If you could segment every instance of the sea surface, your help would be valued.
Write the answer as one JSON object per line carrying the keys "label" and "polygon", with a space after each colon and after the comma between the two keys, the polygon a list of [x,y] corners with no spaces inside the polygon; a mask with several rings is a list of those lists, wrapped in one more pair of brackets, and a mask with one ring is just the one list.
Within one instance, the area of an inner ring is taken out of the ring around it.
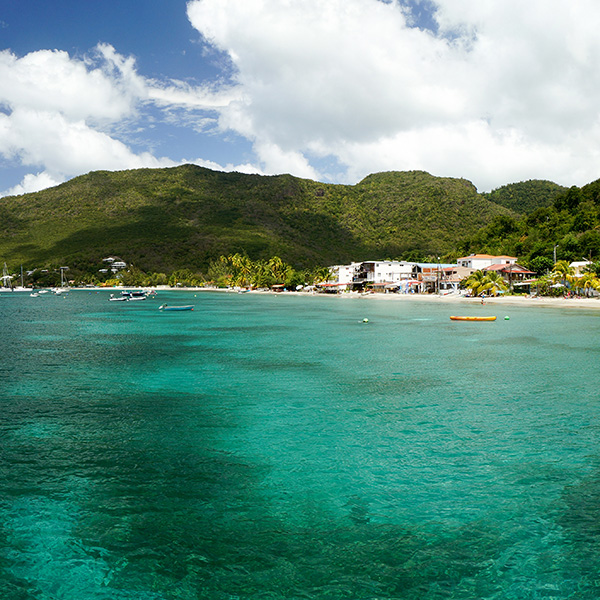
{"label": "sea surface", "polygon": [[[106,292],[79,291],[63,296],[0,293],[0,599],[5,600],[164,600],[587,599],[600,599],[600,311],[389,301],[381,299],[168,291],[144,302],[110,303]],[[498,315],[496,322],[452,322],[450,313]],[[159,312],[163,303],[196,305],[194,312]]]}

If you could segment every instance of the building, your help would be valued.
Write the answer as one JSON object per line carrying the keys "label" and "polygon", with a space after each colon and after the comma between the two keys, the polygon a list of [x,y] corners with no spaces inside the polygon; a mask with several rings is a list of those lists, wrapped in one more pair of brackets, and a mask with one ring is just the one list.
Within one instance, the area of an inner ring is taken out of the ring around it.
{"label": "building", "polygon": [[396,290],[403,288],[406,292],[406,283],[412,279],[415,264],[402,261],[383,261],[371,261],[355,262],[348,265],[336,265],[329,268],[332,275],[330,281],[319,285],[322,289],[339,291],[352,290],[361,290],[367,287],[380,291]]}
{"label": "building", "polygon": [[440,281],[440,288],[441,290],[458,292],[460,288],[460,283],[471,275],[476,270],[471,268],[457,265],[452,265],[448,266],[443,266]]}
{"label": "building", "polygon": [[519,265],[516,262],[511,264],[494,264],[482,270],[485,272],[495,271],[499,273],[510,288],[514,286],[521,286],[531,284],[527,280],[534,276],[535,272],[529,270]]}
{"label": "building", "polygon": [[517,259],[516,257],[504,256],[499,256],[484,254],[472,254],[466,257],[457,258],[457,264],[458,266],[470,268],[474,270],[482,270],[496,264],[508,265],[516,263]]}
{"label": "building", "polygon": [[575,277],[580,277],[586,272],[586,268],[594,264],[590,261],[585,260],[583,261],[577,261],[569,263],[569,267],[573,269],[573,273]]}

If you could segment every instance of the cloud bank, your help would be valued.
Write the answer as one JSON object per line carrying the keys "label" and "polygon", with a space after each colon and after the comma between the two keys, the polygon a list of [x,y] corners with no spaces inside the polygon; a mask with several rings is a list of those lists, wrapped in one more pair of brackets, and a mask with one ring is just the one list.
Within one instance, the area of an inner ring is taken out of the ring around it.
{"label": "cloud bank", "polygon": [[0,156],[13,163],[42,170],[26,175],[21,183],[6,191],[3,195],[27,193],[57,184],[70,177],[98,169],[116,170],[146,167],[172,166],[182,161],[168,157],[155,157],[151,151],[133,151],[137,136],[153,123],[146,112],[152,107],[171,112],[164,119],[172,118],[173,111],[215,111],[229,101],[229,91],[194,87],[178,82],[161,83],[143,78],[137,73],[134,59],[120,56],[111,45],[99,44],[89,58],[76,59],[61,51],[40,50],[19,58],[9,51],[0,52]]}
{"label": "cloud bank", "polygon": [[598,177],[600,82],[600,38],[597,34],[600,7],[591,0],[502,0],[440,0],[428,2],[435,28],[418,28],[414,15],[422,2],[355,0],[193,0],[188,3],[188,19],[207,41],[228,55],[235,68],[242,99],[225,107],[220,116],[221,127],[232,129],[254,141],[258,158],[269,173],[303,168],[309,177],[318,158],[332,157],[340,168],[332,178],[352,182],[371,172],[385,170],[424,169],[438,175],[466,176],[482,189],[528,178],[550,178],[569,185],[586,183]]}
{"label": "cloud bank", "polygon": [[[423,169],[435,175],[470,178],[482,192],[507,183],[533,178],[549,179],[565,185],[582,185],[600,177],[600,35],[600,6],[593,0],[386,0],[189,0],[187,17],[204,42],[229,60],[223,78],[194,85],[188,82],[150,79],[140,74],[134,58],[123,56],[108,43],[99,44],[87,57],[75,58],[60,50],[40,50],[19,58],[8,50],[0,52],[0,158],[31,172],[8,193],[33,191],[91,170],[168,166],[190,161],[217,169],[289,174],[327,181],[353,184],[372,171]],[[157,122],[188,129],[201,139],[234,136],[250,142],[252,150],[222,162],[209,155],[182,156],[172,149],[159,157],[154,150]]]}

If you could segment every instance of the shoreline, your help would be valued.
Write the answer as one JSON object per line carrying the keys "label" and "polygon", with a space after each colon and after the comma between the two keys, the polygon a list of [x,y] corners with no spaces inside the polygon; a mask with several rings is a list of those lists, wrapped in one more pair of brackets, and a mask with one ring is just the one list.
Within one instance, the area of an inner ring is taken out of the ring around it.
{"label": "shoreline", "polygon": [[[299,291],[248,290],[242,293],[261,295],[336,298],[342,300],[368,300],[406,302],[424,302],[453,305],[462,305],[466,307],[482,306],[481,299],[477,297],[467,297],[455,294],[438,295],[434,294],[399,294],[346,292],[339,294],[329,294]],[[517,296],[499,296],[495,297],[486,297],[483,306],[489,308],[495,306],[509,306],[600,310],[600,297],[594,298],[557,298],[541,296],[537,297]],[[238,290],[207,287],[176,287],[158,286],[156,287],[122,288],[126,289],[154,290],[159,294],[163,292],[214,293],[239,294]],[[80,291],[97,292],[104,291],[114,293],[121,288],[91,287],[72,287],[72,291]],[[0,294],[22,294],[30,290],[20,290],[11,292],[0,288]]]}

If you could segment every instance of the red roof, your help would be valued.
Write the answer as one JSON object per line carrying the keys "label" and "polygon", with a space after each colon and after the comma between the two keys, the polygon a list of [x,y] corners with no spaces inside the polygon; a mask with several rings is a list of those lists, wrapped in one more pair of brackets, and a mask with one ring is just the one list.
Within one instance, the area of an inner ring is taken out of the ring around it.
{"label": "red roof", "polygon": [[482,270],[487,271],[494,271],[510,273],[527,274],[534,274],[535,272],[528,270],[521,266],[517,264],[508,265],[506,264],[495,264],[487,267]]}

